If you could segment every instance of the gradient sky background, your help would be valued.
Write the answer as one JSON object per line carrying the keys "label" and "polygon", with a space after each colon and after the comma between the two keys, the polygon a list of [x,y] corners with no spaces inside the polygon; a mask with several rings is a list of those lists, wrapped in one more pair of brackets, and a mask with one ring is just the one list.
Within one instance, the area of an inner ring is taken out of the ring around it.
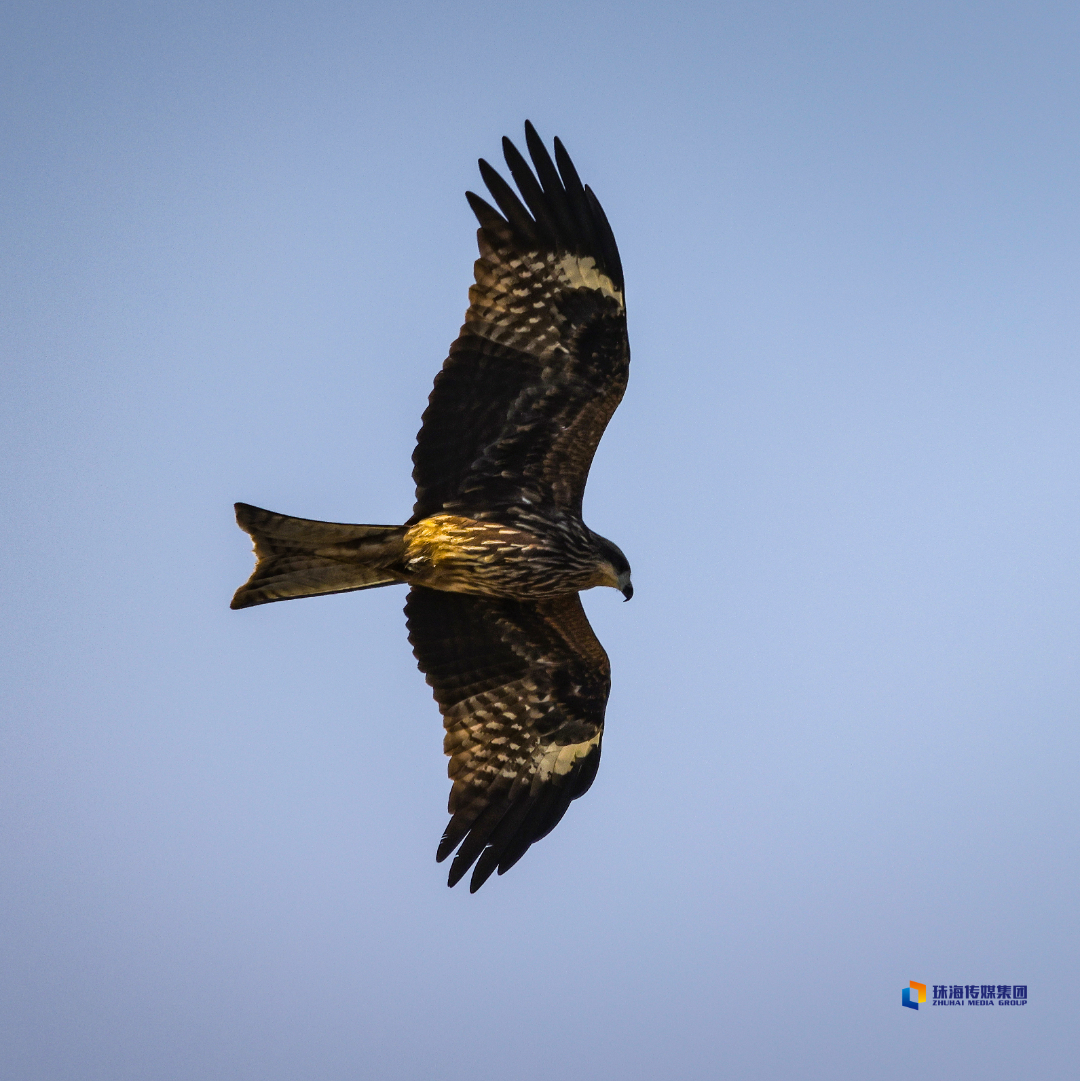
{"label": "gradient sky background", "polygon": [[[0,32],[5,486],[5,714],[0,744],[3,1077],[18,1081],[637,1079],[1073,1078],[1076,1074],[1080,387],[1080,10],[1075,3],[278,3],[5,4]],[[633,358],[630,389],[601,446],[586,498],[586,520],[624,547],[634,567],[635,600],[596,590],[585,602],[615,671],[602,764],[595,787],[516,868],[472,897],[433,862],[448,793],[439,716],[405,642],[401,587],[230,613],[227,602],[252,565],[230,507],[238,499],[305,517],[362,522],[404,521],[412,504],[409,455],[431,382],[461,321],[475,252],[474,223],[462,194],[527,117],[566,145],[609,213],[624,257]],[[909,982],[1029,984],[1027,1007],[903,1010],[899,996]]]}

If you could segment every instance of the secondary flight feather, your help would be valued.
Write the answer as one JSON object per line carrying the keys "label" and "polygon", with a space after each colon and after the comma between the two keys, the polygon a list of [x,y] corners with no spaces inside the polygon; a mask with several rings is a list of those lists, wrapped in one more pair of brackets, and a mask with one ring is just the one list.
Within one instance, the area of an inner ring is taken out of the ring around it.
{"label": "secondary flight feather", "polygon": [[237,523],[253,537],[257,563],[251,578],[234,594],[232,608],[403,583],[411,586],[405,609],[411,645],[443,716],[451,787],[448,824],[436,854],[440,862],[456,851],[447,880],[452,887],[472,868],[470,888],[474,893],[493,872],[504,873],[559,822],[571,802],[589,789],[598,768],[610,677],[609,660],[587,621],[578,593],[593,586],[610,586],[632,597],[630,567],[621,550],[582,522],[582,497],[597,444],[626,387],[629,364],[622,267],[612,230],[596,197],[581,181],[560,140],[554,139],[554,161],[529,122],[525,124],[531,166],[508,139],[502,140],[506,163],[518,193],[482,158],[479,171],[496,206],[466,192],[477,219],[479,252],[464,323],[434,384],[413,456],[416,503],[405,525],[352,525],[300,519],[237,503]]}

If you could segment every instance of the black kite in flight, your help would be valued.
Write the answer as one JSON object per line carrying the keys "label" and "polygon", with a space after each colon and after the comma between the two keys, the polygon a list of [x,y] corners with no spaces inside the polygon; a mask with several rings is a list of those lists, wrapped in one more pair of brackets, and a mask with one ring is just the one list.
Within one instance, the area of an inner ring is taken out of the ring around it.
{"label": "black kite in flight", "polygon": [[479,250],[465,323],[435,381],[413,456],[417,496],[412,518],[403,526],[350,525],[298,519],[237,503],[237,523],[253,537],[258,566],[233,598],[232,608],[407,582],[411,588],[405,609],[411,645],[443,715],[451,786],[449,822],[436,855],[440,862],[457,849],[448,884],[454,886],[474,864],[472,892],[496,870],[502,874],[558,823],[572,800],[587,792],[597,771],[610,677],[608,658],[585,617],[578,591],[608,585],[631,597],[630,566],[620,549],[582,523],[582,497],[594,452],[627,384],[629,358],[620,257],[606,215],[556,138],[554,163],[530,123],[524,130],[535,173],[508,139],[502,140],[505,158],[522,198],[482,159],[479,171],[501,213],[470,191],[466,196],[479,222]]}

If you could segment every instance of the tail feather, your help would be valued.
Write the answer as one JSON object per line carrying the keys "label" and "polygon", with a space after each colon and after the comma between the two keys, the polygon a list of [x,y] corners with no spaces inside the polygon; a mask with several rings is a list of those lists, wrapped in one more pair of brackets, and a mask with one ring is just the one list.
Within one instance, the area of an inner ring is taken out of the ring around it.
{"label": "tail feather", "polygon": [[278,514],[239,502],[235,505],[237,524],[253,538],[257,564],[249,580],[235,592],[230,608],[239,609],[280,600],[372,588],[403,581],[402,575],[391,568],[400,566],[404,551],[405,526],[355,525],[308,520]]}

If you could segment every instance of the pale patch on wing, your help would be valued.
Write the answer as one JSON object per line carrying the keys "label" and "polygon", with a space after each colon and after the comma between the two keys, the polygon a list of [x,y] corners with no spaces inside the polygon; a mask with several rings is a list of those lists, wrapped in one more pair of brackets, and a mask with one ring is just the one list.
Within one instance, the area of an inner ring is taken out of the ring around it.
{"label": "pale patch on wing", "polygon": [[552,775],[563,776],[569,773],[576,762],[590,754],[598,747],[602,733],[599,729],[590,740],[581,743],[550,747],[539,761],[536,770],[536,780],[542,783],[548,781]]}
{"label": "pale patch on wing", "polygon": [[541,691],[534,680],[526,678],[506,684],[495,691],[482,692],[459,702],[445,712],[444,753],[451,757],[448,771],[455,789],[451,799],[452,809],[457,809],[457,802],[487,774],[489,782],[499,775],[518,786],[523,783],[535,792],[539,785],[568,774],[576,763],[599,747],[603,725],[598,725],[593,736],[586,741],[568,744],[548,743],[534,731],[533,725],[547,715],[554,703],[550,690]]}
{"label": "pale patch on wing", "polygon": [[616,301],[620,312],[625,311],[623,293],[615,287],[610,277],[597,269],[595,259],[591,256],[580,257],[569,253],[559,261],[556,268],[561,280],[567,285],[573,288],[586,288],[598,291]]}
{"label": "pale patch on wing", "polygon": [[594,257],[537,252],[517,253],[490,247],[481,231],[480,242],[482,257],[474,263],[476,284],[469,289],[470,304],[463,329],[546,360],[557,350],[565,351],[564,337],[567,327],[566,317],[560,312],[557,297],[565,289],[587,289],[614,300],[620,313],[624,312],[623,294],[607,275],[597,270]]}

